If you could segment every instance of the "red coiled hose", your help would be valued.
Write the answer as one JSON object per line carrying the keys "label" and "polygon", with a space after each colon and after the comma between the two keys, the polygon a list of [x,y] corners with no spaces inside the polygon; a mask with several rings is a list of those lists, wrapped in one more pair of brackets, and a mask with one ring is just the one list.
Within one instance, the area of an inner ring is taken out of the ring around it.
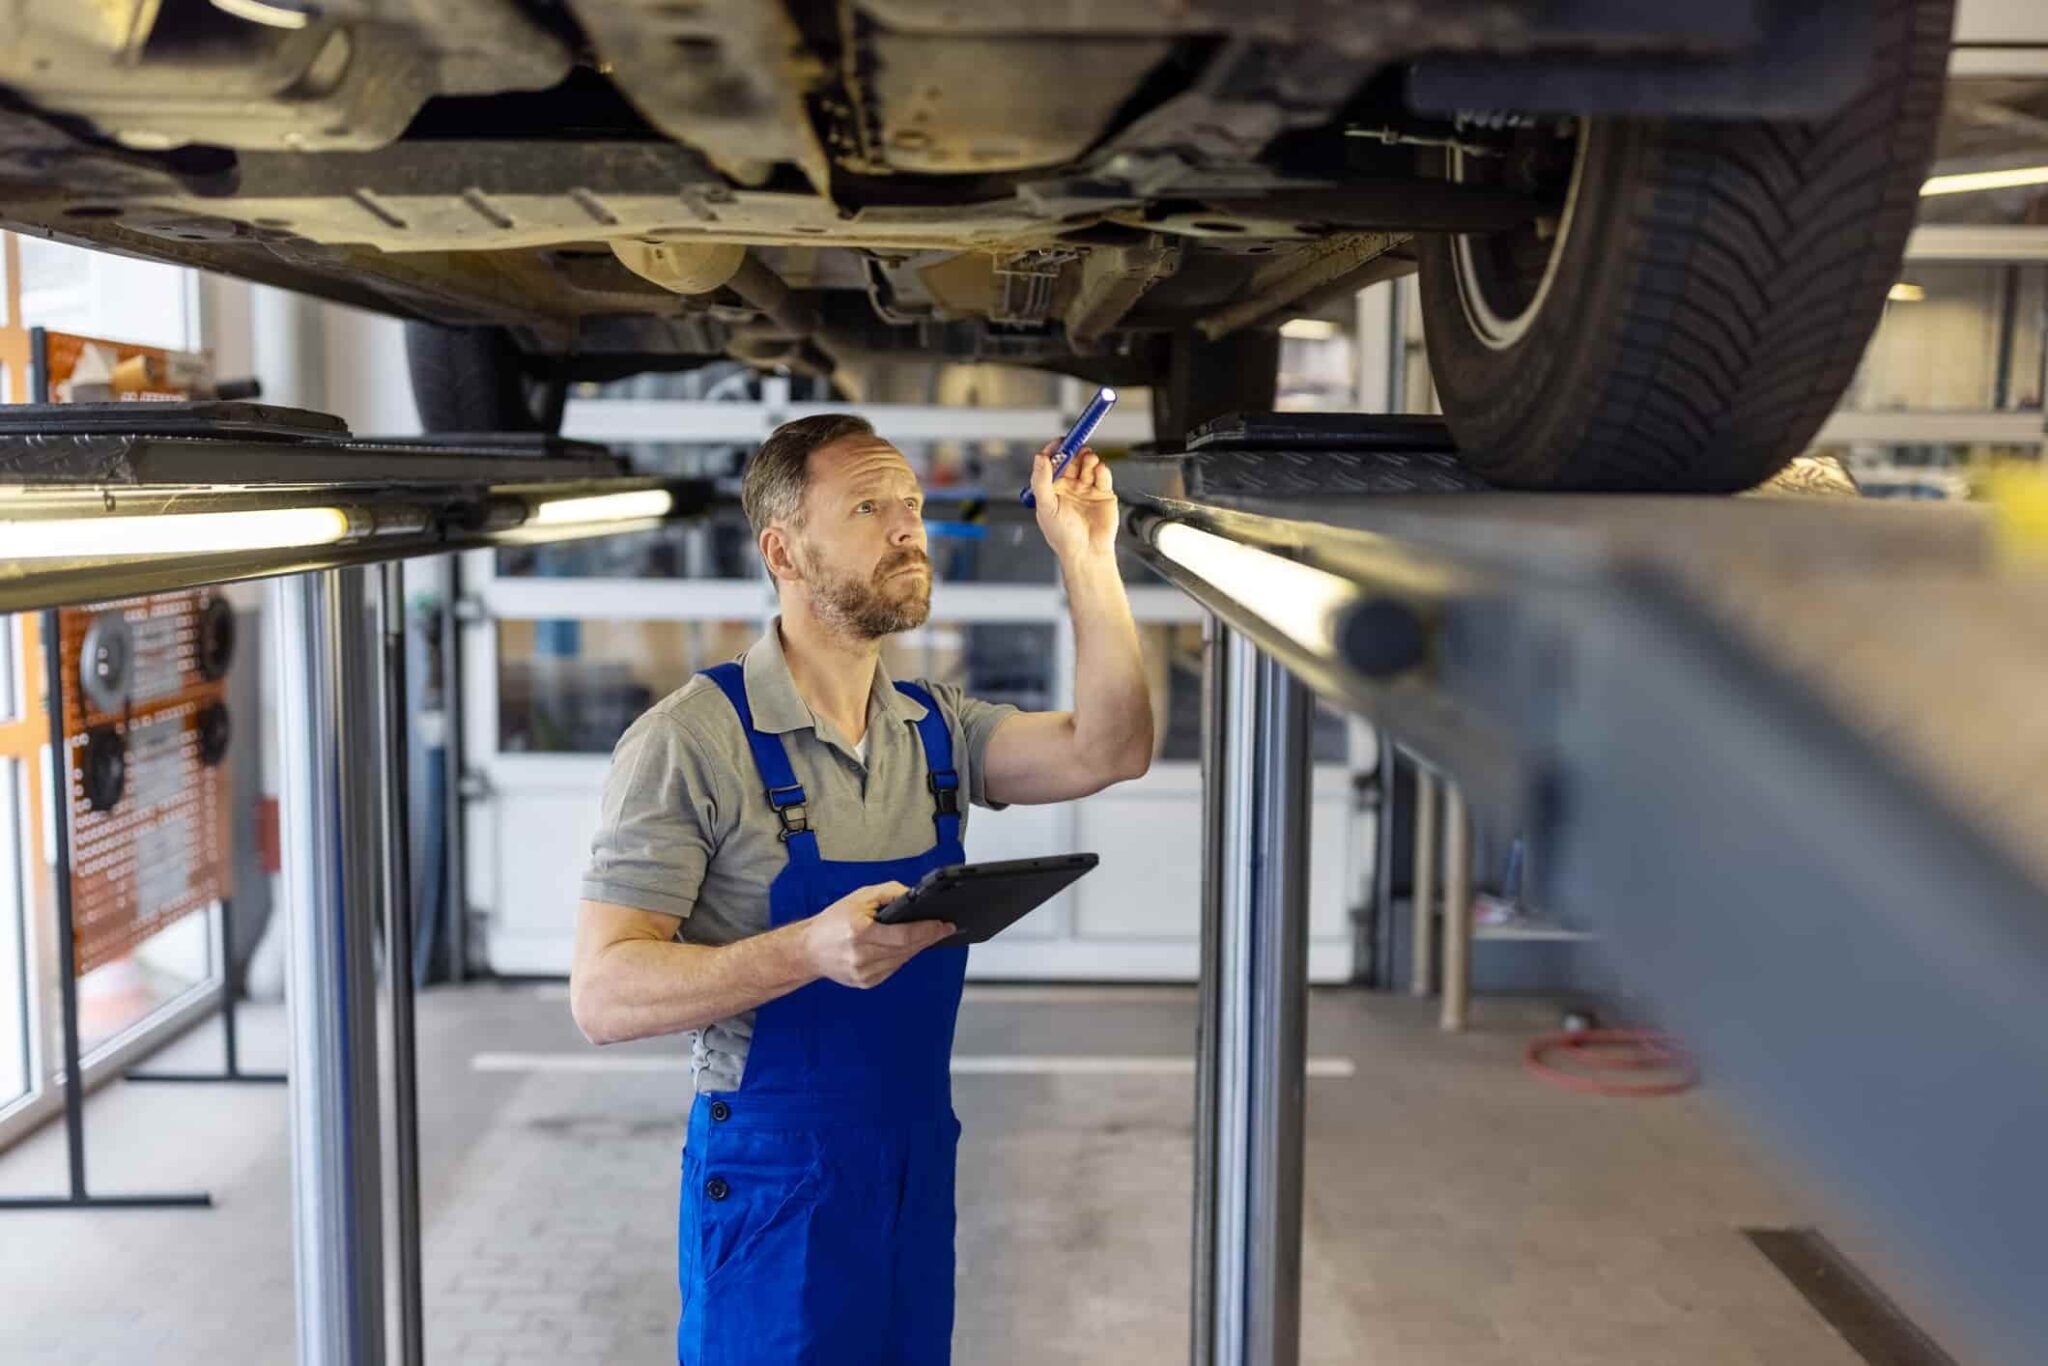
{"label": "red coiled hose", "polygon": [[[1543,1035],[1532,1041],[1525,1052],[1524,1066],[1537,1077],[1568,1089],[1595,1095],[1647,1097],[1676,1094],[1691,1088],[1698,1080],[1698,1066],[1681,1046],[1664,1034],[1648,1030],[1624,1029],[1593,1029]],[[1652,1077],[1618,1078],[1610,1074],[1630,1072],[1660,1074]],[[1570,1057],[1570,1066],[1554,1066],[1551,1057],[1562,1053]]]}

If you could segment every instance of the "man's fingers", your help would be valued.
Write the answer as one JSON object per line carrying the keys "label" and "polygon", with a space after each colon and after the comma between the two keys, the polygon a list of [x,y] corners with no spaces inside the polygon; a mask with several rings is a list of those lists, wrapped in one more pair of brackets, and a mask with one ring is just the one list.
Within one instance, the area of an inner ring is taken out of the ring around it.
{"label": "man's fingers", "polygon": [[1042,502],[1051,497],[1053,480],[1051,454],[1053,447],[1049,445],[1040,450],[1033,458],[1030,476],[1030,483],[1035,498]]}
{"label": "man's fingers", "polygon": [[948,937],[956,931],[956,927],[945,921],[917,921],[900,924],[873,922],[858,931],[856,937],[863,946],[893,952],[912,953]]}
{"label": "man's fingers", "polygon": [[904,927],[918,931],[910,943],[899,949],[888,949],[882,959],[890,965],[891,971],[955,933],[955,926],[942,922],[921,922],[916,925]]}
{"label": "man's fingers", "polygon": [[896,925],[875,922],[860,930],[857,937],[865,945],[894,950],[915,950],[926,942],[928,922],[914,922]]}
{"label": "man's fingers", "polygon": [[887,948],[904,947],[915,941],[918,928],[916,924],[891,925],[877,921],[863,927],[857,933],[857,938],[863,945]]}
{"label": "man's fingers", "polygon": [[892,902],[909,891],[908,887],[900,882],[892,881],[862,889],[877,909]]}

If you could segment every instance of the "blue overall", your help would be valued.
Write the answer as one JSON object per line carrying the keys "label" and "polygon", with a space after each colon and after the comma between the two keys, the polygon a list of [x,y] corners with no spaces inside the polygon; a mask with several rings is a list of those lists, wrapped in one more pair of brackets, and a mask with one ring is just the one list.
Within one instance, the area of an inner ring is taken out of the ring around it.
{"label": "blue overall", "polygon": [[[926,949],[875,988],[860,990],[821,980],[759,1007],[739,1089],[696,1097],[683,1154],[678,1256],[682,1305],[677,1358],[684,1366],[730,1366],[735,1363],[942,1363],[949,1361],[954,1292],[954,1173],[959,1127],[951,1105],[949,1063],[967,950]],[[914,884],[931,869],[962,863],[960,789],[947,725],[932,696],[912,683],[894,686],[927,710],[917,727],[924,751],[936,830],[934,846],[916,857],[868,862],[823,860],[781,737],[755,729],[738,663],[706,670],[737,710],[770,802],[782,823],[788,863],[769,889],[772,927],[810,917],[859,887],[891,881]]]}

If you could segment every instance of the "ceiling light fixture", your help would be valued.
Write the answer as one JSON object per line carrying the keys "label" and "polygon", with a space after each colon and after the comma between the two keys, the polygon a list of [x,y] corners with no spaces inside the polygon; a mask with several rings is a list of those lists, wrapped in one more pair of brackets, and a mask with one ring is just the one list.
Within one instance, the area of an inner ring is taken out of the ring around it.
{"label": "ceiling light fixture", "polygon": [[1920,192],[1922,197],[2022,187],[2048,184],[2048,165],[1951,174],[1930,177],[1924,182]]}
{"label": "ceiling light fixture", "polygon": [[614,494],[560,498],[534,502],[532,511],[525,525],[529,527],[557,526],[655,519],[666,517],[674,508],[674,496],[670,490],[657,488]]}
{"label": "ceiling light fixture", "polygon": [[1340,327],[1337,323],[1323,319],[1303,317],[1291,319],[1281,325],[1280,334],[1286,338],[1304,340],[1329,340],[1339,335]]}
{"label": "ceiling light fixture", "polygon": [[275,0],[211,0],[213,7],[223,12],[248,21],[270,27],[289,30],[305,29],[312,17],[311,8],[289,3],[280,3]]}
{"label": "ceiling light fixture", "polygon": [[348,538],[352,529],[347,514],[336,507],[257,509],[207,513],[160,514],[14,520],[0,519],[0,559],[121,559],[145,556],[272,550],[330,545]]}

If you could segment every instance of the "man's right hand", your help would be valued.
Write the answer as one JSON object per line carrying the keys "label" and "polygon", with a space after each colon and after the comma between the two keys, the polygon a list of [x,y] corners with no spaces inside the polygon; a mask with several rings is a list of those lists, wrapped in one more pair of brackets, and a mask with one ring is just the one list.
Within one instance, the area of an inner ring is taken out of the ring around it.
{"label": "man's right hand", "polygon": [[807,966],[816,975],[854,988],[870,988],[882,983],[914,955],[953,934],[956,926],[943,922],[922,922],[893,925],[876,922],[875,913],[909,890],[903,883],[889,882],[855,890],[802,923],[802,953]]}

